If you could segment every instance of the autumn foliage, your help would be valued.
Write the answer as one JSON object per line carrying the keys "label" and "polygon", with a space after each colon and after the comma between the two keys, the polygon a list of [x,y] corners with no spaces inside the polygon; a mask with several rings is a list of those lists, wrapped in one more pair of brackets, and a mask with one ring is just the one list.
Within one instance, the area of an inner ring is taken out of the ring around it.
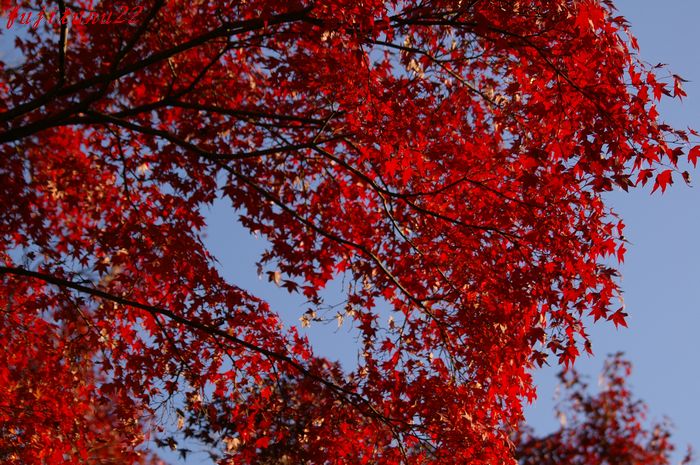
{"label": "autumn foliage", "polygon": [[[647,420],[647,406],[632,395],[627,381],[631,371],[631,364],[623,358],[621,353],[608,358],[598,381],[598,392],[594,394],[586,379],[575,370],[559,372],[559,378],[563,389],[557,410],[561,428],[540,438],[526,426],[520,431],[515,439],[517,445],[516,456],[520,465],[600,465],[607,464],[652,465],[665,465],[673,463],[672,454],[675,448],[670,441],[670,425],[668,420],[652,423]],[[680,464],[690,463],[694,459],[690,448]]]}
{"label": "autumn foliage", "polygon": [[[0,64],[0,277],[0,460],[7,463],[146,462],[144,449],[159,444],[175,448],[179,437],[225,445],[217,458],[224,463],[288,463],[389,464],[513,463],[523,401],[535,397],[530,371],[551,355],[567,366],[590,347],[584,318],[626,324],[612,259],[625,256],[624,226],[600,198],[605,191],[648,184],[662,191],[679,176],[679,159],[695,163],[700,149],[689,142],[692,134],[661,122],[655,105],[665,96],[684,96],[680,78],[641,62],[634,38],[610,1],[577,0],[387,1],[372,0],[192,2],[149,0],[134,24],[40,23],[35,30],[19,19],[1,34],[3,43],[16,42]],[[221,196],[231,202],[242,226],[270,242],[260,264],[270,280],[310,301],[304,323],[323,305],[322,291],[333,278],[343,283],[344,318],[357,329],[359,365],[341,368],[315,356],[307,341],[259,296],[223,278],[204,242],[205,209]],[[82,8],[105,14],[113,5],[58,1],[59,11]],[[43,3],[2,1],[3,10],[37,14]]]}

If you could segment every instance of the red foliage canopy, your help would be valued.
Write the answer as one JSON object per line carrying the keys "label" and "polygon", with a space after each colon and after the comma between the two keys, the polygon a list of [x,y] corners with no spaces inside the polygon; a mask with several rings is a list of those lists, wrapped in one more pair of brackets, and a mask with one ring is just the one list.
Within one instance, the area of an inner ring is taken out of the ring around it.
{"label": "red foliage canopy", "polygon": [[[134,7],[90,3],[58,1],[57,12],[37,10],[39,2],[24,2],[6,13],[15,19],[3,37],[14,36],[17,48],[0,65],[0,194],[3,204],[0,249],[0,452],[8,463],[78,463],[110,421],[125,426],[114,439],[127,458],[167,406],[180,407],[183,418],[205,419],[213,432],[223,420],[214,405],[226,405],[227,421],[236,424],[227,458],[261,464],[266,450],[293,439],[308,444],[308,463],[506,463],[512,460],[511,433],[520,420],[522,399],[535,396],[529,370],[552,352],[566,365],[591,347],[581,320],[587,314],[623,325],[625,313],[617,307],[616,271],[605,263],[606,256],[624,256],[623,226],[605,206],[600,193],[654,180],[654,188],[666,189],[684,152],[694,162],[698,148],[690,147],[688,134],[660,122],[654,104],[665,95],[683,95],[679,77],[667,84],[637,58],[635,42],[610,1],[570,0],[287,1],[192,2],[149,0]],[[222,278],[200,237],[205,225],[202,210],[219,196],[229,198],[243,226],[265,237],[271,246],[261,259],[272,280],[320,306],[322,289],[333,277],[345,276],[345,313],[360,331],[362,363],[352,372],[341,373],[313,355],[310,346],[259,297]],[[325,407],[312,427],[271,428],[273,413],[295,423],[295,404],[285,407],[285,386],[304,386],[297,398]],[[379,306],[392,308],[389,323],[379,318]],[[105,408],[105,424],[91,426]],[[116,22],[127,7],[129,22]]]}
{"label": "red foliage canopy", "polygon": [[[538,437],[529,428],[524,428],[515,439],[517,446],[516,456],[521,465],[595,465],[613,464],[636,465],[667,465],[671,463],[671,457],[674,447],[670,442],[669,425],[667,421],[651,424],[645,422],[647,407],[643,402],[634,398],[627,383],[631,370],[631,364],[622,358],[620,353],[607,360],[599,381],[599,394],[592,395],[585,380],[574,370],[560,372],[559,377],[565,389],[558,410],[561,426],[559,430],[543,437]],[[680,465],[691,463],[693,451],[689,450]]]}

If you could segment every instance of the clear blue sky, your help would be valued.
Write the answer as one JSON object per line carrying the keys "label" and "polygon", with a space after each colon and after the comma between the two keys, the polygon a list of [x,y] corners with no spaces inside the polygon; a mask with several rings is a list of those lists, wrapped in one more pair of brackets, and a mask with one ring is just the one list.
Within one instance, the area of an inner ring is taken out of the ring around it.
{"label": "clear blue sky", "polygon": [[[626,236],[630,242],[625,263],[622,267],[624,297],[629,318],[629,328],[617,330],[610,324],[600,323],[591,328],[595,358],[581,358],[577,366],[595,380],[607,353],[624,351],[635,366],[631,384],[635,394],[650,405],[650,418],[670,417],[675,426],[674,440],[682,453],[688,443],[700,449],[697,424],[700,417],[700,374],[695,357],[700,353],[700,256],[700,169],[696,187],[687,187],[679,178],[666,194],[650,196],[649,189],[629,193],[615,192],[608,196],[608,201],[622,216],[627,225]],[[631,22],[633,31],[639,40],[642,58],[651,63],[669,63],[669,70],[691,81],[684,85],[689,96],[682,102],[672,101],[661,106],[661,115],[670,123],[700,129],[700,41],[700,3],[692,0],[618,0],[617,4],[621,14]],[[301,299],[292,296],[257,277],[254,264],[265,245],[263,240],[250,237],[238,227],[230,211],[222,201],[214,207],[209,216],[210,225],[208,242],[219,260],[226,275],[236,282],[267,298],[289,323],[295,322],[304,310]],[[340,361],[346,366],[353,366],[355,358],[352,336],[347,327],[337,329],[336,324],[307,331],[317,353]],[[556,427],[552,398],[556,384],[556,367],[539,371],[536,375],[540,398],[527,411],[528,422],[544,433]]]}

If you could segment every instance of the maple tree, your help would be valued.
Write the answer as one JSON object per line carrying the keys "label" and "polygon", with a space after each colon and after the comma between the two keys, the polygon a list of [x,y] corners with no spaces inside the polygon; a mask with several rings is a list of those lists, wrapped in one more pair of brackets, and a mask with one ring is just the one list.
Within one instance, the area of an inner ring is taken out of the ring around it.
{"label": "maple tree", "polygon": [[[542,465],[551,464],[574,465],[630,464],[639,465],[664,465],[672,463],[671,455],[675,448],[670,441],[670,423],[666,421],[648,424],[644,421],[647,414],[647,406],[641,401],[633,397],[627,382],[632,365],[618,353],[607,359],[599,380],[600,391],[596,395],[592,395],[584,378],[575,370],[561,371],[558,376],[565,390],[557,410],[561,425],[560,429],[540,438],[528,427],[519,430],[514,441],[517,445],[516,454],[521,465]],[[691,463],[693,455],[690,448],[682,459],[681,464]]]}
{"label": "maple tree", "polygon": [[[670,441],[670,421],[647,422],[647,405],[632,396],[628,382],[632,365],[619,353],[607,358],[598,381],[598,392],[593,394],[585,378],[574,369],[561,370],[558,375],[560,382],[559,400],[556,413],[560,423],[559,429],[542,436],[526,425],[514,432],[513,439],[516,462],[522,465],[548,464],[575,465],[629,464],[634,465],[666,465],[671,463],[675,447]],[[326,405],[316,403],[317,394],[314,384],[296,385],[294,380],[282,379],[279,388],[285,392],[284,398],[269,399],[266,431],[282,428],[292,433],[262,452],[241,450],[250,446],[235,439],[236,424],[227,417],[226,413],[231,407],[217,399],[207,406],[218,413],[214,416],[193,411],[179,434],[187,438],[196,437],[199,442],[208,446],[210,455],[215,459],[234,455],[244,463],[278,464],[293,463],[307,463],[315,451],[327,449],[322,436],[317,434],[318,428],[337,428],[336,435],[345,436],[340,418],[354,415],[343,408],[330,408]],[[339,380],[339,368],[328,364],[322,367],[331,378]],[[690,448],[680,463],[691,463],[693,456]],[[363,463],[350,454],[343,459],[349,463]],[[294,409],[294,415],[290,415],[284,409]],[[216,419],[215,424],[210,423],[211,417]]]}
{"label": "maple tree", "polygon": [[[522,402],[535,396],[530,371],[552,353],[566,366],[591,347],[584,323],[586,315],[625,325],[615,270],[605,259],[624,256],[623,225],[600,197],[616,185],[625,190],[650,181],[663,192],[672,182],[682,155],[694,165],[700,149],[689,141],[695,134],[660,122],[656,104],[663,96],[684,96],[680,78],[640,61],[635,40],[611,1],[578,0],[486,1],[295,1],[185,2],[157,0],[130,5],[144,9],[125,24],[103,24],[77,13],[89,10],[106,16],[116,7],[106,2],[58,2],[60,18],[72,12],[72,20],[30,24],[44,4],[3,0],[0,7],[25,13],[1,33],[13,35],[16,54],[0,63],[0,149],[2,345],[0,349],[0,450],[8,463],[81,463],[100,440],[114,444],[110,456],[134,461],[140,443],[152,436],[174,439],[157,419],[162,410],[180,409],[183,432],[208,442],[198,425],[222,434],[229,458],[260,464],[291,440],[307,463],[512,463],[512,434],[522,417]],[[301,321],[311,323],[327,283],[342,276],[346,318],[359,331],[359,365],[344,371],[314,355],[307,341],[259,297],[222,277],[202,240],[205,208],[220,196],[230,200],[244,227],[270,241],[260,263],[273,282],[308,299],[311,308]],[[305,405],[313,402],[322,416],[305,423]],[[16,407],[42,409],[43,415],[15,414]]]}

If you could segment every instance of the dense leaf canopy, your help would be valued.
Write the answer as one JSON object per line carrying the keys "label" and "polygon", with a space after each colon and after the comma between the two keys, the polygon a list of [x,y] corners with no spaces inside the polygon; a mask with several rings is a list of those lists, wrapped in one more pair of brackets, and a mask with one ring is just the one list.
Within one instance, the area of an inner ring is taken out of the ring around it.
{"label": "dense leaf canopy", "polygon": [[[0,458],[6,463],[75,463],[99,459],[104,442],[121,462],[133,461],[149,435],[174,448],[180,436],[226,444],[221,461],[264,463],[286,444],[302,454],[296,463],[388,464],[513,463],[513,432],[521,420],[522,402],[535,396],[530,371],[552,353],[565,365],[591,346],[583,322],[587,315],[625,325],[615,272],[608,257],[624,257],[623,226],[601,200],[602,192],[647,183],[664,190],[673,180],[681,156],[696,161],[687,133],[662,123],[654,105],[664,96],[684,96],[680,78],[640,62],[626,23],[608,0],[207,1],[151,0],[137,4],[4,2],[7,20],[2,39],[17,45],[0,63],[0,274]],[[205,208],[220,196],[230,200],[244,227],[270,241],[260,266],[273,282],[310,300],[301,323],[313,325],[324,287],[335,278],[343,281],[343,317],[359,331],[359,366],[339,368],[314,355],[307,341],[259,296],[222,277],[202,240]],[[319,415],[308,421],[308,404],[317,407]]]}

